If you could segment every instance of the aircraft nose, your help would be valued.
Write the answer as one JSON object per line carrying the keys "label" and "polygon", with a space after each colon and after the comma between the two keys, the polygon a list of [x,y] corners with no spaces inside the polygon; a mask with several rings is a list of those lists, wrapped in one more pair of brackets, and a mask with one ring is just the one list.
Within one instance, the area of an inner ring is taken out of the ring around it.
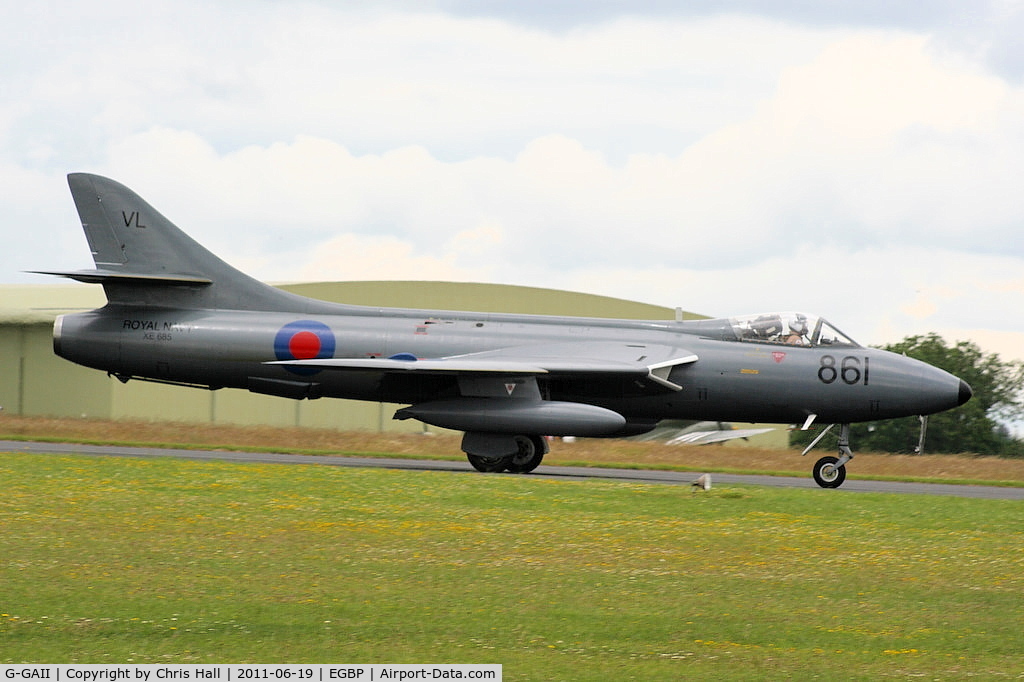
{"label": "aircraft nose", "polygon": [[967,402],[973,395],[973,391],[971,387],[967,382],[960,380],[959,384],[958,401],[958,406]]}

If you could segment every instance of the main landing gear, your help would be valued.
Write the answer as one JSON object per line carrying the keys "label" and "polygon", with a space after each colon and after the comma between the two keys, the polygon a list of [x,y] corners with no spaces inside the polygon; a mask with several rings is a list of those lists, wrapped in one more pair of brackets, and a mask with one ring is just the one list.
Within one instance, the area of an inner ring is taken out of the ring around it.
{"label": "main landing gear", "polygon": [[[819,459],[815,464],[812,470],[812,474],[815,481],[821,488],[838,488],[845,481],[846,475],[845,464],[854,457],[849,445],[850,424],[841,424],[838,446],[839,457],[825,456]],[[802,456],[807,454],[835,425],[833,424],[823,430],[802,453]]]}
{"label": "main landing gear", "polygon": [[549,449],[547,442],[541,435],[517,435],[477,433],[467,432],[463,438],[462,448],[472,466],[478,471],[488,473],[499,473],[505,471],[512,473],[530,473],[539,466]]}

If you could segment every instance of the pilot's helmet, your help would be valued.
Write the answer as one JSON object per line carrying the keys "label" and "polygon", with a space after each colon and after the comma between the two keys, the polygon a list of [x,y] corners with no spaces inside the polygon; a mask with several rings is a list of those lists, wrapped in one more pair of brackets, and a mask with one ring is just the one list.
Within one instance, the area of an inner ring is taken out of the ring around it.
{"label": "pilot's helmet", "polygon": [[799,315],[789,322],[789,327],[792,332],[801,335],[806,335],[808,330],[806,321],[806,317],[802,315]]}

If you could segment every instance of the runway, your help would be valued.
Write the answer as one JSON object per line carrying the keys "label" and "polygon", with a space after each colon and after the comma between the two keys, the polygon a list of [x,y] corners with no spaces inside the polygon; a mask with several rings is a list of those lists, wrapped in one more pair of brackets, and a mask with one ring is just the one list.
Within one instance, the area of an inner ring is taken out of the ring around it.
{"label": "runway", "polygon": [[[493,476],[522,476],[517,474],[479,474],[465,461],[452,461],[335,456],[318,456],[272,453],[194,450],[11,441],[0,441],[0,452],[145,458],[172,457],[185,459],[250,463],[297,464],[343,467],[361,467],[444,472]],[[1024,488],[992,486],[911,483],[847,479],[840,489],[825,490],[818,487],[811,478],[756,475],[740,475],[712,473],[713,484],[736,484],[788,488],[802,488],[837,494],[863,492],[939,495],[974,498],[1024,500]],[[689,485],[701,474],[689,472],[550,466],[542,465],[528,477],[567,480],[599,480],[676,485]]]}

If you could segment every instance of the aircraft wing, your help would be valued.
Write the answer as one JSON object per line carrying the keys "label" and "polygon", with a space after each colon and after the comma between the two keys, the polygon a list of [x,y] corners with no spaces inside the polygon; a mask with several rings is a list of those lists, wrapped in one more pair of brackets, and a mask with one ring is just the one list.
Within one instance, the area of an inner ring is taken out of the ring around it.
{"label": "aircraft wing", "polygon": [[335,358],[275,361],[267,364],[341,371],[350,370],[376,371],[384,373],[416,373],[440,375],[497,375],[502,376],[545,375],[568,376],[603,375],[649,379],[668,389],[681,390],[680,386],[669,380],[669,374],[674,367],[697,362],[698,356],[684,349],[662,345],[601,342],[578,342],[512,347],[491,351],[438,358],[418,358],[405,352],[386,358]]}

